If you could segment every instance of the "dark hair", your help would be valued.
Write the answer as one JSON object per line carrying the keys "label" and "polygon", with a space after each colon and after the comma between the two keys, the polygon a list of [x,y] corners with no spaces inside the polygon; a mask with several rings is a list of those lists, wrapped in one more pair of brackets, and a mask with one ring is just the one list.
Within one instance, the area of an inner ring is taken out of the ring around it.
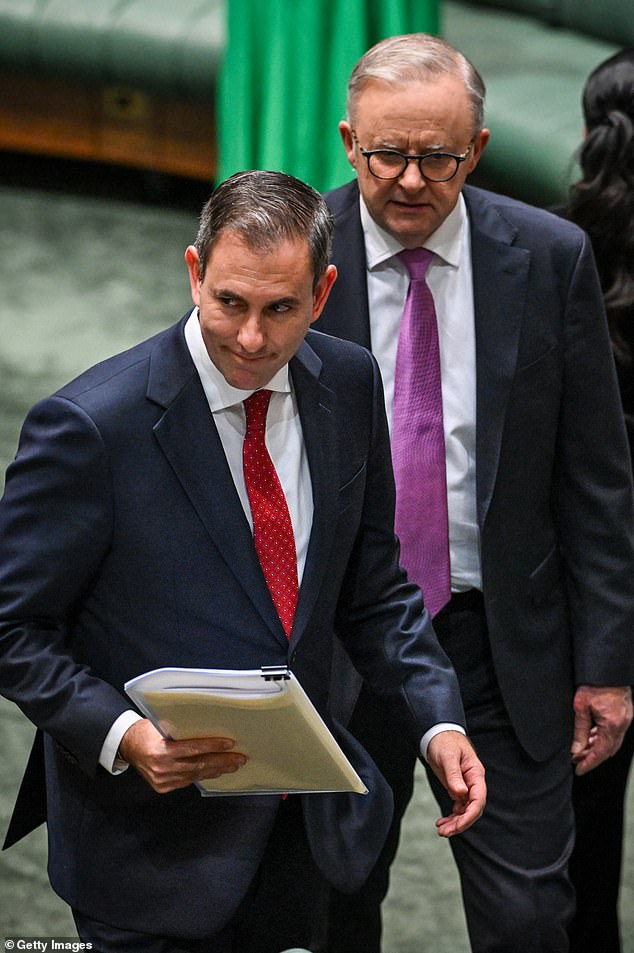
{"label": "dark hair", "polygon": [[603,62],[590,74],[584,89],[582,101],[587,134],[578,154],[582,177],[571,189],[567,213],[570,218],[588,232],[595,254],[602,285],[615,356],[623,363],[631,363],[634,355],[634,49],[625,49]]}
{"label": "dark hair", "polygon": [[202,280],[213,247],[222,232],[228,230],[237,233],[251,249],[269,250],[287,240],[306,240],[309,244],[315,285],[322,276],[329,262],[332,244],[333,218],[321,195],[310,186],[291,176],[280,172],[262,171],[244,171],[231,176],[216,188],[202,210],[195,246],[199,256]]}
{"label": "dark hair", "polygon": [[457,76],[463,81],[471,103],[475,134],[482,130],[484,122],[485,85],[478,71],[466,57],[443,39],[427,33],[415,33],[389,37],[376,44],[363,55],[354,67],[348,84],[347,107],[347,118],[354,125],[357,103],[367,83],[374,80],[398,87],[412,83],[429,82],[443,75]]}

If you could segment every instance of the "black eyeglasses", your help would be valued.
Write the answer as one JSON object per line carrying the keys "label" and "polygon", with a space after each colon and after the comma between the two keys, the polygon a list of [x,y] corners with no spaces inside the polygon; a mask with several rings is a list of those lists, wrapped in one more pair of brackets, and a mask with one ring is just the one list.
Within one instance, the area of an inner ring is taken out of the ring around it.
{"label": "black eyeglasses", "polygon": [[370,173],[377,178],[386,180],[399,178],[405,171],[410,161],[416,161],[422,177],[430,182],[445,182],[451,180],[457,173],[460,165],[467,157],[473,146],[473,142],[468,145],[464,153],[459,155],[442,152],[433,152],[421,155],[413,154],[405,154],[389,149],[365,150],[361,147],[355,132],[351,130],[353,139],[367,162]]}

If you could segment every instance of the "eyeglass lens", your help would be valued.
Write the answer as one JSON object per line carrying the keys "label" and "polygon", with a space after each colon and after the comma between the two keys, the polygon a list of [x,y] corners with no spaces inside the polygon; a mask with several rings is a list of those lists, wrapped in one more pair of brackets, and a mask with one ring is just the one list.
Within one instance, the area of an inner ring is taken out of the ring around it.
{"label": "eyeglass lens", "polygon": [[[460,161],[453,156],[442,153],[432,153],[418,160],[419,167],[423,175],[431,181],[441,181],[450,179],[455,175]],[[407,159],[399,153],[385,150],[375,152],[368,157],[369,168],[371,173],[378,177],[387,178],[396,178],[402,174],[407,164]]]}

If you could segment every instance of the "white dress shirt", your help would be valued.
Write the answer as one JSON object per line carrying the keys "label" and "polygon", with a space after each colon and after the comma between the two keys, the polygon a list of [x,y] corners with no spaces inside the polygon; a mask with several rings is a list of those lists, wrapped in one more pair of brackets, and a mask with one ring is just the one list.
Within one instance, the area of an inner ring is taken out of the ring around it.
{"label": "white dress shirt", "polygon": [[[291,386],[288,365],[284,365],[265,386],[273,392],[267,415],[265,442],[285,494],[295,538],[298,582],[301,583],[313,519],[313,501],[311,480],[296,400]],[[195,308],[185,325],[185,339],[200,379],[222,443],[233,480],[245,514],[252,529],[252,516],[244,478],[242,455],[246,424],[243,402],[254,392],[241,390],[231,386],[210,359],[203,340],[198,319],[198,312]]]}
{"label": "white dress shirt", "polygon": [[[464,198],[460,196],[455,208],[425,243],[425,247],[435,253],[427,273],[427,281],[434,300],[438,324],[446,460],[451,582],[453,592],[481,587],[480,537],[477,519],[475,443],[476,425],[476,374],[475,329],[469,223]],[[383,378],[388,418],[391,424],[396,356],[400,325],[409,283],[408,271],[397,256],[403,247],[373,220],[361,198],[360,206],[368,269],[367,280],[372,350],[379,364]]]}

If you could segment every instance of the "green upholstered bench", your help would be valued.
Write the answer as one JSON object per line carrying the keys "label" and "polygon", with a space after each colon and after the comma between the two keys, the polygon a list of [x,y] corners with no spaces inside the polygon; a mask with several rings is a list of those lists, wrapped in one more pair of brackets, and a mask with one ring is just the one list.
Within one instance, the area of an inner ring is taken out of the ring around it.
{"label": "green upholstered bench", "polygon": [[225,0],[7,0],[0,0],[0,77],[3,92],[0,101],[0,148],[110,161],[210,180],[214,177],[216,160],[214,109],[216,79],[225,41]]}
{"label": "green upholstered bench", "polygon": [[493,135],[473,181],[543,206],[562,201],[576,173],[573,158],[583,135],[581,92],[587,76],[597,64],[619,48],[634,44],[634,0],[464,0],[444,0],[442,7],[443,35],[469,57],[482,74],[487,86],[486,122]]}

